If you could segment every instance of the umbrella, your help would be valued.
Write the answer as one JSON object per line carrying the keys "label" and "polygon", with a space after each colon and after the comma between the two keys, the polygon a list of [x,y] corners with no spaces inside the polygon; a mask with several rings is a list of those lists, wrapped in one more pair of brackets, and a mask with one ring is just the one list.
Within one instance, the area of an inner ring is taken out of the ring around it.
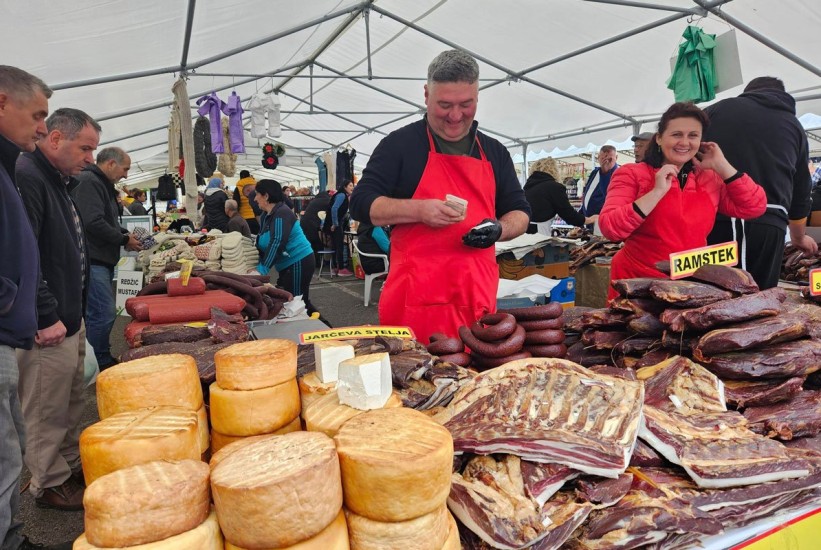
{"label": "umbrella", "polygon": [[671,76],[667,83],[667,87],[675,92],[675,101],[692,101],[696,103],[714,99],[717,85],[717,78],[714,61],[715,35],[705,33],[701,28],[694,26],[688,26],[683,33],[684,40],[679,46],[678,56]]}

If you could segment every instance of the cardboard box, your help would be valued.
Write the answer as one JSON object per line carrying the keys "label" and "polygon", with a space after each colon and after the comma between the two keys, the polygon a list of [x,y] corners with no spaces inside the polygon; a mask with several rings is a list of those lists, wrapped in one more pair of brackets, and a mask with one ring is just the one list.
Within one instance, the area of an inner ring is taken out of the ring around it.
{"label": "cardboard box", "polygon": [[561,280],[557,286],[552,289],[549,295],[538,296],[534,298],[520,297],[508,297],[497,299],[497,310],[513,309],[541,305],[550,302],[560,302],[565,309],[575,305],[575,280],[572,276]]}
{"label": "cardboard box", "polygon": [[518,280],[531,275],[538,274],[550,278],[565,278],[569,276],[569,246],[546,245],[538,249],[530,252],[518,260],[510,253],[501,254],[497,259],[499,266],[501,278]]}
{"label": "cardboard box", "polygon": [[576,303],[580,306],[599,308],[606,307],[610,278],[610,265],[589,264],[577,270],[575,274],[576,284]]}

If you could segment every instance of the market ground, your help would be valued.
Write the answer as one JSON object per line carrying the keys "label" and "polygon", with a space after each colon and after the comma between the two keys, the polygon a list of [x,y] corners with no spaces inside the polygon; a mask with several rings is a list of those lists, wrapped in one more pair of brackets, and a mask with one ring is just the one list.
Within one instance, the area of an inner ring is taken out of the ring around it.
{"label": "market ground", "polygon": [[[374,324],[378,323],[377,304],[382,282],[374,282],[370,306],[366,308],[363,304],[364,281],[353,278],[339,278],[329,279],[323,276],[320,280],[315,278],[311,288],[311,299],[327,321],[335,327],[366,324]],[[21,497],[21,516],[25,526],[24,532],[35,542],[50,544],[76,539],[83,530],[83,512],[66,512],[37,508],[29,492],[25,489]],[[95,390],[93,385],[86,389],[86,404],[82,420],[83,427],[98,421]],[[112,353],[117,355],[127,348],[122,336],[124,327],[129,318],[119,318],[112,332]],[[22,486],[27,487],[29,475],[24,469],[22,481]]]}

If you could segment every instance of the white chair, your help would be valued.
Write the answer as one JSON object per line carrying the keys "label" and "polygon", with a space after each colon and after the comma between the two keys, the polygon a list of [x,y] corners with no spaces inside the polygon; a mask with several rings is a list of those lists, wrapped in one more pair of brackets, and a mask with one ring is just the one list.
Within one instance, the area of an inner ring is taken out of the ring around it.
{"label": "white chair", "polygon": [[353,239],[353,246],[360,258],[365,257],[382,259],[384,265],[384,269],[382,272],[365,275],[364,299],[364,306],[368,307],[370,299],[372,283],[374,279],[387,274],[389,269],[389,262],[388,255],[382,254],[365,253],[360,250],[358,246],[358,239]]}
{"label": "white chair", "polygon": [[[333,276],[333,259],[335,255],[335,250],[327,245],[327,237],[320,227],[319,232],[319,238],[323,245],[323,249],[316,252],[320,261],[319,270],[316,272],[317,278],[321,278],[323,267],[327,261],[332,278]],[[323,223],[326,216],[326,212],[322,211],[317,214],[320,219],[320,225]]]}

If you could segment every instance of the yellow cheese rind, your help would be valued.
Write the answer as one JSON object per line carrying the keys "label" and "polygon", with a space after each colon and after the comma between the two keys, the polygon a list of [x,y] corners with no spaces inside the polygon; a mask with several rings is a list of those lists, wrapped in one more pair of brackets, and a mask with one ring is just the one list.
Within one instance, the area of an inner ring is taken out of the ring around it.
{"label": "yellow cheese rind", "polygon": [[225,539],[242,548],[277,548],[286,547],[316,536],[336,518],[342,505],[342,491],[337,453],[332,440],[321,433],[293,432],[285,435],[264,437],[229,454],[212,469],[211,478],[212,494],[220,523]]}
{"label": "yellow cheese rind", "polygon": [[197,412],[198,424],[198,439],[200,451],[201,454],[206,452],[209,448],[210,443],[208,417],[204,404]]}
{"label": "yellow cheese rind", "polygon": [[155,461],[122,469],[100,477],[87,487],[83,496],[85,532],[87,540],[94,545],[104,547],[123,547],[156,542],[194,529],[208,517],[210,508],[209,466],[198,460]]}
{"label": "yellow cheese rind", "polygon": [[[306,430],[324,433],[330,437],[334,437],[344,423],[354,417],[367,412],[340,404],[336,391],[322,396],[311,402],[302,413]],[[402,407],[402,400],[395,391],[385,404],[385,408],[393,408]]]}
{"label": "yellow cheese rind", "polygon": [[[309,539],[284,548],[276,549],[264,549],[267,550],[350,550],[348,530],[344,513],[341,510],[332,523],[317,535]],[[225,543],[225,550],[246,550],[227,541]]]}
{"label": "yellow cheese rind", "polygon": [[135,411],[116,414],[90,426],[83,431],[80,437],[80,452],[85,480],[87,485],[103,475],[131,466],[157,460],[170,460],[199,459],[201,455],[199,439],[197,412],[176,407],[155,407]]}
{"label": "yellow cheese rind", "polygon": [[386,522],[376,521],[356,514],[348,510],[345,511],[348,525],[350,544],[351,550],[392,550],[396,549],[411,550],[440,550],[448,538],[450,526],[447,505],[442,505],[430,513],[413,519],[397,522]]}
{"label": "yellow cheese rind", "polygon": [[409,408],[372,410],[354,417],[343,424],[335,438],[340,461],[346,508],[356,514],[384,522],[404,521],[428,514],[445,504],[449,494],[453,454],[453,440],[448,430],[421,413]]}
{"label": "yellow cheese rind", "polygon": [[295,378],[278,385],[254,390],[227,390],[214,383],[210,386],[210,403],[211,423],[214,430],[222,434],[236,436],[247,436],[271,433],[287,425],[299,416],[301,408],[298,386]]}
{"label": "yellow cheese rind", "polygon": [[102,547],[91,544],[84,533],[73,543],[72,550],[223,550],[224,543],[215,512],[212,510],[207,518],[200,525],[189,531],[159,541],[127,547]]}
{"label": "yellow cheese rind", "polygon": [[312,372],[298,379],[298,382],[303,410],[321,396],[336,392],[336,382],[326,384],[321,382],[315,372]]}
{"label": "yellow cheese rind", "polygon": [[449,528],[448,536],[441,550],[461,550],[461,543],[457,524],[452,514],[448,510]]}
{"label": "yellow cheese rind", "polygon": [[278,385],[296,378],[297,368],[297,345],[289,340],[265,339],[234,344],[218,351],[215,355],[216,383],[222,388],[229,390],[254,390]]}
{"label": "yellow cheese rind", "polygon": [[98,376],[96,384],[97,403],[100,419],[104,419],[114,414],[155,406],[175,406],[196,411],[203,406],[203,396],[196,363],[191,356],[179,354],[166,354],[146,357],[118,364],[101,372]]}
{"label": "yellow cheese rind", "polygon": [[[222,434],[213,430],[211,432],[211,444],[212,462],[214,455],[231,443],[260,436],[234,436]],[[284,435],[284,434],[302,430],[301,420],[298,416],[293,421],[270,434],[260,434],[263,435]]]}

